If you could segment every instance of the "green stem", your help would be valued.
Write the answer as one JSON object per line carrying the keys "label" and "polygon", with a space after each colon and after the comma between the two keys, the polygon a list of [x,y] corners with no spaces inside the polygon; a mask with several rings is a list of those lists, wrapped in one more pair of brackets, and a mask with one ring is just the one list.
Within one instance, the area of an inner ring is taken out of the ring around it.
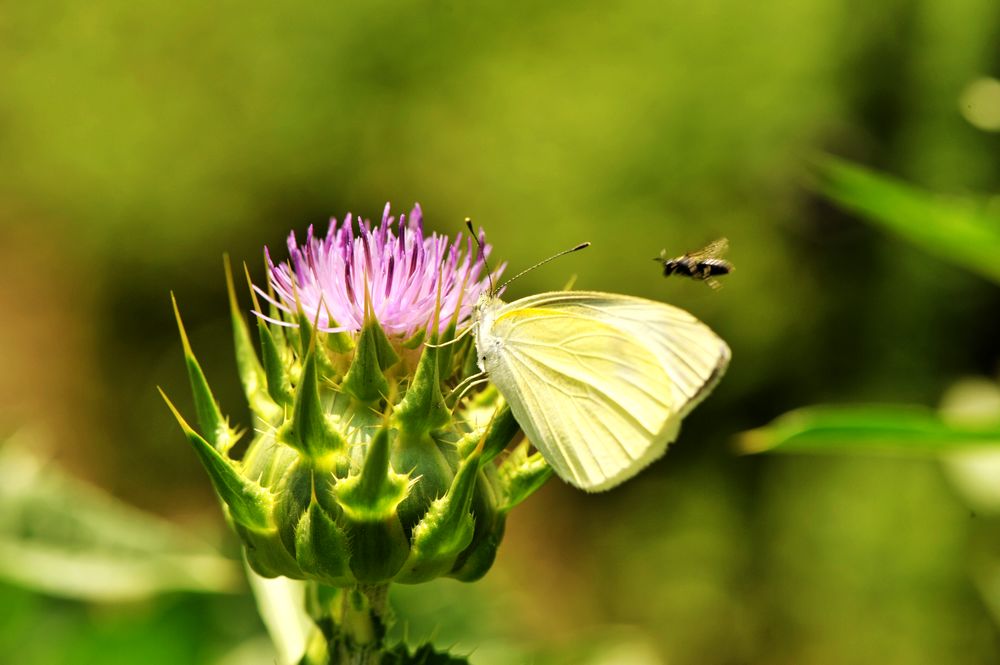
{"label": "green stem", "polygon": [[382,659],[387,620],[387,606],[388,584],[384,585],[365,586],[347,590],[342,594],[337,625],[338,634],[335,647],[330,653],[339,657],[338,663],[350,665],[378,665]]}

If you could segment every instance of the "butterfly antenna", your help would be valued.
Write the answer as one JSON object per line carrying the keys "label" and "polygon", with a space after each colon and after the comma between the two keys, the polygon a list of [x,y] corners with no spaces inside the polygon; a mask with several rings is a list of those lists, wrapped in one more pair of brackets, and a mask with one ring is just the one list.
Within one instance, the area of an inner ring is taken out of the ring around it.
{"label": "butterfly antenna", "polygon": [[465,223],[471,236],[474,240],[477,246],[479,255],[486,269],[488,281],[490,286],[490,294],[492,295],[496,293],[495,286],[492,277],[492,273],[486,261],[486,257],[484,249],[479,237],[474,231],[472,221],[470,217],[465,217]]}
{"label": "butterfly antenna", "polygon": [[528,268],[523,270],[503,283],[498,289],[502,291],[512,282],[526,274],[552,261],[565,255],[579,251],[590,246],[591,242],[584,242],[572,248],[562,251],[539,262]]}

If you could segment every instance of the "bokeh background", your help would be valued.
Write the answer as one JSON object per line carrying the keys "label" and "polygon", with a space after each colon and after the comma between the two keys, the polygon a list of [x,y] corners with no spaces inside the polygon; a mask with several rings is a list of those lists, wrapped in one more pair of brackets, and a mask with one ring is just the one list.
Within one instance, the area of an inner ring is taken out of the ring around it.
{"label": "bokeh background", "polygon": [[[820,151],[846,156],[935,191],[962,196],[992,195],[1000,174],[999,123],[1000,9],[994,0],[799,0],[680,2],[453,2],[282,3],[96,0],[92,2],[3,2],[0,20],[0,427],[34,455],[195,537],[235,554],[207,479],[155,391],[159,384],[191,411],[168,292],[176,292],[197,353],[227,412],[248,425],[231,353],[221,256],[226,251],[260,277],[262,245],[282,250],[285,234],[351,211],[376,218],[387,200],[400,212],[419,200],[430,228],[455,234],[468,214],[485,227],[497,254],[518,269],[585,239],[594,247],[535,272],[511,287],[510,297],[561,287],[572,272],[579,287],[654,297],[687,308],[729,340],[735,356],[727,378],[691,416],[668,455],[635,480],[607,494],[585,495],[555,481],[513,513],[496,567],[476,585],[442,582],[398,591],[399,617],[408,633],[474,651],[473,663],[737,664],[984,663],[1000,661],[1000,634],[989,591],[970,565],[990,556],[996,524],[963,502],[934,460],[737,455],[733,438],[796,406],[817,402],[903,401],[934,405],[955,379],[996,373],[1000,296],[996,286],[895,240],[825,202],[812,185],[811,160]],[[177,591],[103,600],[65,599],[35,574],[21,580],[0,546],[0,662],[37,663],[249,663],[231,650],[263,631],[248,595]],[[663,248],[679,254],[727,235],[736,271],[717,293],[695,282],[663,279],[651,259]]]}

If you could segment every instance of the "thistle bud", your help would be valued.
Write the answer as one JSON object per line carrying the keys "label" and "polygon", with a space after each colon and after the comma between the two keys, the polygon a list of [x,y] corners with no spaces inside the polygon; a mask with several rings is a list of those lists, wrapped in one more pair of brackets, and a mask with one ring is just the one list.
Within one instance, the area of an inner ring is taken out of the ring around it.
{"label": "thistle bud", "polygon": [[484,243],[478,257],[471,237],[454,239],[423,232],[420,207],[395,221],[387,205],[380,224],[333,220],[325,237],[315,237],[311,226],[302,245],[289,235],[289,261],[277,264],[267,255],[268,283],[265,288],[251,284],[259,352],[239,306],[228,262],[227,283],[239,374],[254,420],[254,437],[241,457],[230,454],[238,437],[218,405],[185,334],[179,311],[177,320],[194,397],[197,431],[170,406],[206,469],[229,518],[243,542],[251,568],[265,577],[285,576],[341,587],[423,582],[442,576],[474,581],[490,568],[503,533],[506,513],[540,486],[551,473],[545,462],[520,447],[496,463],[519,429],[495,389],[466,392],[478,379],[472,336],[466,334],[476,300],[487,288]]}

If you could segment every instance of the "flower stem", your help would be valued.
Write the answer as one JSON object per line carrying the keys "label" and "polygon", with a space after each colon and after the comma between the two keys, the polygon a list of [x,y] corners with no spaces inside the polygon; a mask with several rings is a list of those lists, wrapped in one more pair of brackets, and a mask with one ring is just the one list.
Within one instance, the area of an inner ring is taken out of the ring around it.
{"label": "flower stem", "polygon": [[340,659],[333,662],[355,665],[378,665],[382,659],[388,616],[387,598],[388,594],[388,585],[361,586],[345,591],[342,595],[339,611],[335,610],[337,618],[336,624],[337,634],[330,654]]}

